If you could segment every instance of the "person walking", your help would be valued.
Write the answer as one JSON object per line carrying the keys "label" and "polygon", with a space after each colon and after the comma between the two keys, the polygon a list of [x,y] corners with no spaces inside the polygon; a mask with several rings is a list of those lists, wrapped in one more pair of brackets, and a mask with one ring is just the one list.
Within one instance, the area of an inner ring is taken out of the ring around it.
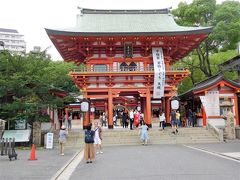
{"label": "person walking", "polygon": [[177,134],[178,132],[177,126],[176,115],[176,111],[174,110],[173,109],[170,115],[171,121],[172,131],[173,129],[172,133],[174,134]]}
{"label": "person walking", "polygon": [[133,125],[134,117],[134,113],[132,109],[129,111],[129,114],[130,126],[130,130],[133,130]]}
{"label": "person walking", "polygon": [[70,113],[68,119],[68,130],[70,131],[72,128],[72,113]]}
{"label": "person walking", "polygon": [[193,114],[191,109],[189,109],[187,113],[187,115],[188,127],[191,127],[193,124]]}
{"label": "person walking", "polygon": [[141,135],[140,139],[142,140],[142,145],[147,145],[148,139],[149,139],[148,132],[148,127],[145,123],[144,121],[143,124],[143,125],[139,127],[141,130],[140,137]]}
{"label": "person walking", "polygon": [[165,125],[165,120],[166,122],[165,113],[164,112],[160,112],[159,118],[160,124],[159,122],[159,127],[163,129],[164,131]]}
{"label": "person walking", "polygon": [[144,113],[140,113],[140,124],[142,127],[144,120]]}
{"label": "person walking", "polygon": [[94,138],[94,142],[96,151],[96,155],[97,154],[101,153],[100,154],[104,153],[102,151],[101,141],[102,143],[102,129],[98,124],[98,122],[94,122],[94,133],[95,131]]}
{"label": "person walking", "polygon": [[122,124],[123,128],[127,128],[128,126],[128,121],[127,123],[128,117],[128,116],[126,112],[123,112],[122,119]]}
{"label": "person walking", "polygon": [[107,118],[105,113],[103,113],[102,116],[102,127],[104,125],[106,128],[107,124]]}
{"label": "person walking", "polygon": [[180,114],[178,110],[176,113],[176,126],[179,127],[181,126],[180,118]]}
{"label": "person walking", "polygon": [[66,127],[65,125],[62,125],[60,130],[59,133],[59,139],[60,151],[60,155],[64,156],[64,146],[66,142],[67,138],[67,134]]}
{"label": "person walking", "polygon": [[136,110],[135,109],[134,118],[134,126],[137,127],[138,127],[140,119],[140,113]]}
{"label": "person walking", "polygon": [[95,132],[91,130],[91,124],[90,124],[86,127],[85,136],[85,144],[84,153],[84,157],[86,161],[86,163],[93,163],[91,162],[95,159],[94,144],[93,146],[94,140],[94,136]]}

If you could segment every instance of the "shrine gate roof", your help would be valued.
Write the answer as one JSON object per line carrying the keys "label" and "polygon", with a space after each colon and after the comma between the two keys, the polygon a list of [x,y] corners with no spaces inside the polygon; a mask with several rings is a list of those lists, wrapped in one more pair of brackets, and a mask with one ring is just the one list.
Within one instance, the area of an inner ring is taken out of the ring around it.
{"label": "shrine gate roof", "polygon": [[195,85],[193,88],[184,93],[178,96],[182,99],[187,98],[193,95],[194,94],[198,94],[206,91],[214,87],[219,85],[222,81],[224,84],[224,85],[228,86],[234,89],[239,90],[240,88],[240,83],[238,83],[225,77],[222,73],[219,73],[219,74],[209,77],[209,78],[202,81],[196,84]]}
{"label": "shrine gate roof", "polygon": [[91,35],[118,35],[140,35],[142,34],[147,35],[178,35],[185,34],[183,35],[192,34],[207,34],[212,31],[212,27],[186,27],[177,25],[172,15],[170,14],[168,9],[142,10],[105,10],[85,9],[81,9],[81,13],[77,17],[77,23],[75,27],[62,29],[45,29],[50,36],[51,34],[58,35],[80,36]]}

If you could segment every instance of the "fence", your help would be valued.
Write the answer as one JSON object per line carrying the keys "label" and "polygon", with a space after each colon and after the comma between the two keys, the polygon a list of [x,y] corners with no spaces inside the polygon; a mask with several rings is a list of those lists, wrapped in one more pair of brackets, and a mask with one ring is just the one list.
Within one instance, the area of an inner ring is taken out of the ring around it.
{"label": "fence", "polygon": [[1,140],[0,138],[0,146],[1,156],[8,156],[10,161],[13,159],[11,158],[13,158],[17,159],[17,155],[15,151],[15,141],[14,137],[13,139],[11,138],[7,139],[9,138],[4,139],[6,138],[2,138]]}

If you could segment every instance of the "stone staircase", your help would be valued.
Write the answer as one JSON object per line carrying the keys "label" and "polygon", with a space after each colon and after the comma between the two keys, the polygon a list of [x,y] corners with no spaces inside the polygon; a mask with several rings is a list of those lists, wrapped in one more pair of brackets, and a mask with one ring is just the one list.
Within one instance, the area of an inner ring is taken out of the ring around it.
{"label": "stone staircase", "polygon": [[[180,128],[178,135],[172,134],[171,128],[166,128],[164,131],[157,128],[153,128],[149,130],[149,138],[150,136],[149,144],[184,144],[207,143],[216,143],[220,141],[209,131],[204,128],[200,127],[195,127],[193,128]],[[141,143],[139,136],[139,132],[137,129],[133,130],[118,128],[117,130],[116,128],[112,130],[107,129],[103,129],[103,143],[102,141],[103,146],[129,145],[137,145]],[[66,145],[67,148],[83,148],[84,144],[84,131],[79,129],[70,131],[68,135],[68,139]],[[57,146],[57,137],[58,132],[55,132],[54,144]]]}

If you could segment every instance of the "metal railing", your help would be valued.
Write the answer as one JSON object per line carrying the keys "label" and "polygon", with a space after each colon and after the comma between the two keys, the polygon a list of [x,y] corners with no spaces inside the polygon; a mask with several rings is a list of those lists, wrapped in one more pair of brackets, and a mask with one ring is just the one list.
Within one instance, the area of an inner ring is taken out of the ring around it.
{"label": "metal railing", "polygon": [[[145,68],[143,67],[138,67],[132,66],[134,67],[127,66],[129,67],[112,68],[76,68],[72,69],[72,72],[92,72],[105,73],[109,73],[107,72],[112,73],[117,72],[121,73],[128,72],[152,72],[152,73],[154,72],[154,68],[150,67]],[[167,69],[166,72],[171,71],[185,71],[188,69],[182,68],[175,68],[171,67],[168,71]]]}
{"label": "metal railing", "polygon": [[17,153],[15,151],[15,139],[13,138],[4,138],[0,139],[0,155],[3,156],[8,156],[8,157],[11,162],[12,158],[18,159],[17,158]]}

